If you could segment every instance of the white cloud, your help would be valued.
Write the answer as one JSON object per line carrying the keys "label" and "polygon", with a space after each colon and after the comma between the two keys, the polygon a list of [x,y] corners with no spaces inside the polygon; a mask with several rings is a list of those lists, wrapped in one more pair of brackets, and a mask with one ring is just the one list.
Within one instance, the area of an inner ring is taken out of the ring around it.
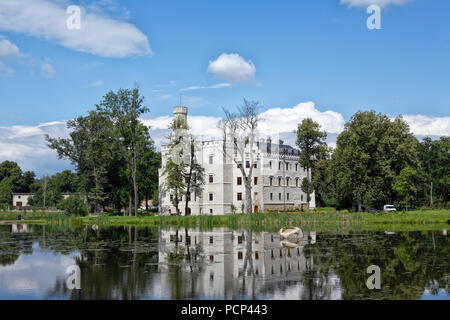
{"label": "white cloud", "polygon": [[226,82],[225,83],[221,83],[209,86],[192,86],[185,88],[179,90],[181,91],[188,91],[206,89],[216,89],[228,87],[231,87],[231,84]]}
{"label": "white cloud", "polygon": [[216,60],[210,61],[208,66],[207,71],[213,74],[218,78],[234,83],[240,82],[245,83],[249,83],[254,77],[256,72],[256,68],[251,60],[245,61],[239,54],[235,53],[222,53]]}
{"label": "white cloud", "polygon": [[18,58],[22,55],[19,49],[15,44],[8,40],[0,36],[0,60],[7,60],[11,59]]}
{"label": "white cloud", "polygon": [[97,80],[99,81],[95,81],[88,85],[88,88],[100,87],[101,86],[105,83],[104,82],[103,80]]}
{"label": "white cloud", "polygon": [[302,102],[291,108],[272,108],[260,114],[262,120],[260,126],[260,131],[269,133],[284,132],[291,132],[297,129],[297,125],[304,119],[309,117],[320,124],[323,130],[330,133],[338,133],[343,130],[345,121],[342,115],[337,112],[329,110],[322,112],[315,108],[315,104],[312,102]]}
{"label": "white cloud", "polygon": [[425,136],[450,136],[450,117],[433,117],[422,115],[403,115],[403,119],[409,124],[411,132],[416,135]]}
{"label": "white cloud", "polygon": [[385,7],[391,5],[402,5],[410,1],[411,0],[340,0],[341,5],[342,4],[348,4],[349,7],[363,7],[365,8],[371,5],[377,5],[381,7]]}
{"label": "white cloud", "polygon": [[0,30],[11,31],[55,42],[67,48],[100,56],[121,58],[131,56],[152,54],[147,37],[132,24],[120,21],[98,13],[82,11],[80,30],[71,30],[67,28],[66,22],[69,16],[66,12],[65,1],[53,0],[1,0],[0,5]]}
{"label": "white cloud", "polygon": [[46,78],[52,78],[54,77],[56,73],[53,67],[50,63],[48,59],[46,59],[46,60],[41,66],[41,75]]}
{"label": "white cloud", "polygon": [[161,100],[166,100],[171,98],[173,96],[170,94],[161,94],[156,97]]}

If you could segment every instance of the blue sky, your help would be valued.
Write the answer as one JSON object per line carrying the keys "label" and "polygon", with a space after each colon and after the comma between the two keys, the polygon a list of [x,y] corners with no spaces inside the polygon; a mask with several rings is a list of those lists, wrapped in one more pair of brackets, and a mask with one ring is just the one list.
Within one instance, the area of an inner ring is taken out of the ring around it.
{"label": "blue sky", "polygon": [[[260,101],[269,120],[280,120],[281,129],[289,121],[312,115],[330,133],[337,134],[355,111],[372,109],[394,116],[403,114],[416,135],[450,135],[450,2],[445,0],[408,0],[234,1],[183,1],[101,0],[97,1],[33,0],[0,0],[0,134],[4,134],[0,141],[0,161],[11,158],[41,172],[49,163],[38,163],[44,152],[34,160],[20,152],[42,142],[42,132],[63,133],[61,122],[85,113],[94,107],[107,91],[139,84],[151,112],[145,117],[155,130],[164,128],[173,105],[183,104],[188,106],[194,123],[210,122],[223,115],[221,107],[233,108],[241,103],[243,97]],[[368,30],[366,9],[371,2],[381,6],[381,30]],[[64,25],[69,15],[65,11],[68,5],[78,5],[81,9],[81,30],[68,30]]]}

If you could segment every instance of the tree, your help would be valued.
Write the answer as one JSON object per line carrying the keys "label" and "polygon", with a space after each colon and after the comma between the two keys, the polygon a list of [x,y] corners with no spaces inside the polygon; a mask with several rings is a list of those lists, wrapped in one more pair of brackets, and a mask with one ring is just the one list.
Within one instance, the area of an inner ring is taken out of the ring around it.
{"label": "tree", "polygon": [[235,163],[239,168],[243,178],[245,189],[245,205],[246,213],[250,214],[253,212],[252,201],[252,191],[253,169],[257,161],[254,149],[256,136],[256,132],[259,121],[259,116],[257,112],[259,108],[259,102],[255,101],[249,101],[245,99],[243,105],[237,108],[237,113],[232,113],[224,108],[225,118],[219,122],[218,127],[222,131],[224,144],[223,153],[225,158]]}
{"label": "tree", "polygon": [[11,203],[13,190],[13,186],[10,180],[8,179],[2,179],[0,182],[0,204],[5,205],[10,205]]}
{"label": "tree", "polygon": [[205,182],[204,175],[204,169],[198,161],[196,154],[197,149],[198,151],[197,143],[194,137],[190,135],[186,142],[187,142],[187,150],[189,158],[188,166],[187,167],[187,171],[184,175],[186,182],[185,212],[185,215],[188,215],[189,202],[191,199],[191,192],[193,192],[195,198],[202,193]]}
{"label": "tree", "polygon": [[416,174],[416,170],[408,166],[401,170],[400,174],[396,177],[392,186],[393,190],[395,191],[402,201],[401,201],[404,208],[407,209],[416,192],[415,181]]}
{"label": "tree", "polygon": [[171,201],[176,209],[176,214],[180,216],[179,204],[182,200],[182,196],[186,194],[186,184],[185,173],[189,163],[189,152],[185,149],[186,144],[185,142],[188,138],[187,134],[188,126],[184,120],[179,118],[174,118],[169,128],[171,132],[167,138],[169,142],[165,151],[167,160],[164,166],[163,174],[166,179],[164,189],[171,194]]}
{"label": "tree", "polygon": [[324,153],[326,149],[326,143],[325,141],[327,136],[326,132],[320,130],[320,125],[312,120],[311,118],[302,119],[302,123],[298,125],[297,132],[297,145],[300,149],[299,162],[302,167],[306,169],[307,177],[302,182],[302,191],[306,193],[307,196],[308,208],[310,204],[310,195],[313,191],[313,185],[311,182],[311,171]]}
{"label": "tree", "polygon": [[406,122],[400,116],[391,121],[387,115],[377,114],[373,111],[359,111],[353,115],[350,121],[346,123],[344,129],[338,136],[336,149],[332,157],[331,174],[336,191],[341,203],[347,203],[357,206],[358,211],[362,211],[363,205],[368,206],[381,207],[385,204],[390,202],[397,196],[392,188],[392,184],[402,169],[408,166],[414,169],[418,167],[418,142],[411,132]]}
{"label": "tree", "polygon": [[113,124],[107,117],[95,111],[89,111],[89,115],[85,117],[79,117],[73,120],[67,121],[67,126],[71,131],[70,138],[64,139],[55,139],[46,134],[46,138],[49,147],[57,151],[59,158],[69,159],[77,168],[78,173],[81,179],[80,183],[83,190],[89,195],[89,200],[93,202],[94,209],[97,214],[101,213],[106,199],[105,191],[108,182],[107,177],[107,169],[112,157],[113,137]]}
{"label": "tree", "polygon": [[106,95],[101,103],[97,106],[97,110],[111,119],[114,123],[117,129],[122,143],[126,161],[127,162],[130,174],[129,178],[130,182],[130,209],[131,207],[131,191],[133,192],[134,198],[134,213],[137,217],[138,199],[137,170],[138,137],[138,133],[140,122],[139,117],[150,110],[143,105],[144,101],[144,97],[140,96],[139,88],[134,88],[133,90],[123,89],[119,89],[116,93],[111,91]]}

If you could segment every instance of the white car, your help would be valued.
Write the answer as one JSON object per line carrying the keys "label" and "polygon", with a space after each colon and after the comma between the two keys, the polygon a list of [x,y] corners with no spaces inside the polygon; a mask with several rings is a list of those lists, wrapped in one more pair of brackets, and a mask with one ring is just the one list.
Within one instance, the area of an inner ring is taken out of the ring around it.
{"label": "white car", "polygon": [[384,205],[383,210],[383,211],[388,212],[395,212],[397,211],[394,205]]}

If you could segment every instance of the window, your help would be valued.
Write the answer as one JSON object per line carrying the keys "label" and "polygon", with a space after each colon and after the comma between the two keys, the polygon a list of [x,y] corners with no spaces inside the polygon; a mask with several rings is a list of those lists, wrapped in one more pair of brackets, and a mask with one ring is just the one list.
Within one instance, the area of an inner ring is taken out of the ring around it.
{"label": "window", "polygon": [[237,185],[242,185],[242,177],[237,177]]}
{"label": "window", "polygon": [[169,214],[171,214],[171,209],[169,209]]}
{"label": "window", "polygon": [[191,201],[191,193],[187,193],[189,194],[186,194],[186,197],[188,201]]}
{"label": "window", "polygon": [[253,166],[253,168],[257,168],[257,163],[254,163]]}
{"label": "window", "polygon": [[273,200],[273,193],[270,193],[270,200]]}
{"label": "window", "polygon": [[258,183],[258,177],[254,177],[254,185],[257,185]]}
{"label": "window", "polygon": [[238,236],[238,244],[242,244],[243,240],[243,237],[242,236]]}
{"label": "window", "polygon": [[274,178],[270,177],[269,182],[270,182],[270,186],[273,186],[273,179]]}
{"label": "window", "polygon": [[298,163],[296,163],[295,166],[295,171],[298,171]]}
{"label": "window", "polygon": [[269,161],[269,168],[272,169],[272,161]]}
{"label": "window", "polygon": [[259,260],[259,253],[257,252],[255,252],[255,260]]}
{"label": "window", "polygon": [[286,163],[286,171],[290,170],[289,169],[289,163]]}
{"label": "window", "polygon": [[286,179],[286,185],[289,186],[290,184],[290,179],[288,176]]}
{"label": "window", "polygon": [[210,214],[213,214],[213,209],[210,209]]}
{"label": "window", "polygon": [[243,258],[243,254],[240,250],[238,253],[238,260],[242,260]]}
{"label": "window", "polygon": [[209,259],[212,263],[214,260],[214,256],[212,255],[210,255]]}
{"label": "window", "polygon": [[240,193],[237,193],[237,200],[240,201],[242,200],[242,193],[238,192]]}
{"label": "window", "polygon": [[213,236],[210,236],[209,241],[210,244],[213,244]]}
{"label": "window", "polygon": [[282,186],[282,178],[278,178],[278,186]]}
{"label": "window", "polygon": [[209,175],[209,183],[213,183],[213,175]]}
{"label": "window", "polygon": [[174,198],[172,193],[170,196],[170,201],[172,202]]}
{"label": "window", "polygon": [[213,194],[211,193],[209,193],[209,200],[212,201],[213,201]]}
{"label": "window", "polygon": [[301,195],[301,201],[303,201],[303,195]]}
{"label": "window", "polygon": [[279,170],[281,170],[281,162],[279,162],[278,169]]}
{"label": "window", "polygon": [[191,243],[191,236],[187,236],[186,239],[186,244],[190,245]]}
{"label": "window", "polygon": [[250,162],[248,161],[246,161],[246,168],[250,168]]}
{"label": "window", "polygon": [[279,200],[281,200],[281,193],[279,193]]}
{"label": "window", "polygon": [[185,177],[185,183],[188,184],[189,182],[189,178],[187,177]]}
{"label": "window", "polygon": [[238,169],[241,168],[241,163],[238,163],[237,166]]}
{"label": "window", "polygon": [[296,187],[300,186],[299,185],[299,180],[300,179],[296,178]]}
{"label": "window", "polygon": [[209,164],[213,164],[213,157],[215,156],[211,155],[209,157]]}
{"label": "window", "polygon": [[289,193],[287,193],[286,196],[287,196],[287,200],[289,200]]}

